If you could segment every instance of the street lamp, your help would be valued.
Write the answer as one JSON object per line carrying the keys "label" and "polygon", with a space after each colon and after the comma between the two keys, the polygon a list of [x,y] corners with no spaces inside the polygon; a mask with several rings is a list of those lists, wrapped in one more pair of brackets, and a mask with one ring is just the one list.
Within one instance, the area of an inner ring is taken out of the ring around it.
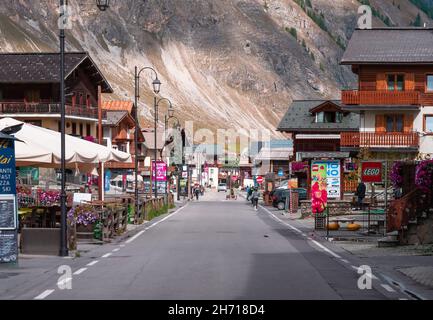
{"label": "street lamp", "polygon": [[[154,93],[157,94],[160,92],[161,83],[159,79],[158,80],[158,75],[156,71],[151,67],[145,67],[139,70],[137,66],[135,68],[135,108],[134,117],[136,122],[135,129],[134,143],[135,147],[135,215],[137,216],[139,208],[138,201],[138,140],[139,130],[138,107],[138,101],[140,97],[139,84],[140,78],[140,74],[145,70],[152,70],[155,76],[152,83]],[[156,109],[156,95],[154,98],[154,106]],[[155,139],[155,149],[156,147],[156,137]],[[152,176],[149,178],[152,179]]]}
{"label": "street lamp", "polygon": [[[155,141],[154,151],[155,171],[156,171],[157,153],[157,131],[158,115],[158,111],[159,103],[163,101],[167,101],[169,104],[169,114],[171,109],[172,111],[170,112],[174,112],[173,106],[170,100],[166,98],[162,98],[157,101],[155,96],[154,113],[154,120],[155,118],[154,125],[154,143]],[[156,179],[156,172],[155,173],[155,198],[157,198],[158,192],[158,187]]]}
{"label": "street lamp", "polygon": [[110,4],[110,0],[96,0],[96,4],[100,11],[105,11],[109,8]]}
{"label": "street lamp", "polygon": [[[60,44],[60,96],[61,104],[60,108],[61,126],[61,183],[60,206],[61,211],[60,230],[60,249],[59,256],[68,256],[67,237],[67,213],[66,202],[67,198],[66,191],[66,157],[65,152],[66,148],[65,143],[65,74],[65,28],[67,24],[63,23],[60,27],[60,32],[59,36]],[[97,0],[96,4],[101,11],[104,11],[109,8],[109,0]],[[64,17],[66,13],[65,6],[67,0],[60,0],[60,21],[64,21]]]}

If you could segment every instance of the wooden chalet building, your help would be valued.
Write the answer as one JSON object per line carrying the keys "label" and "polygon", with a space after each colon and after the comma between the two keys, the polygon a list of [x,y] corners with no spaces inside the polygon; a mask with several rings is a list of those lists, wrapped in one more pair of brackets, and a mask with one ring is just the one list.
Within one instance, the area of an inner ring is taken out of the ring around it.
{"label": "wooden chalet building", "polygon": [[135,130],[136,122],[133,116],[135,113],[135,104],[130,101],[102,101],[102,108],[106,114],[106,119],[103,124],[103,137],[104,145],[131,154],[133,158],[131,163],[108,162],[104,167],[117,171],[123,171],[127,170],[131,171],[135,169],[135,156],[138,156],[139,164],[139,173],[144,169],[145,148],[144,144],[145,140],[141,129],[139,129],[138,146],[138,152],[135,151]]}
{"label": "wooden chalet building", "polygon": [[343,132],[341,138],[341,144],[342,150],[357,150],[362,147],[368,148],[376,159],[415,159],[419,154],[423,156],[433,156],[433,29],[421,28],[382,28],[366,30],[355,30],[340,64],[352,66],[352,70],[358,77],[358,87],[354,90],[343,90],[341,98],[344,110],[360,114],[360,129],[352,132]]}
{"label": "wooden chalet building", "polygon": [[311,186],[310,171],[311,161],[316,160],[332,160],[340,163],[340,194],[339,198],[343,198],[344,191],[350,191],[357,186],[350,185],[345,176],[345,163],[357,153],[341,150],[341,137],[347,132],[352,132],[359,129],[359,115],[342,109],[341,101],[331,100],[295,100],[288,109],[280,123],[277,130],[291,135],[293,142],[293,155],[292,162],[302,162],[309,165],[304,171],[296,173],[298,180],[298,185],[309,189]]}
{"label": "wooden chalet building", "polygon": [[[56,53],[2,53],[0,57],[0,111],[0,117],[10,117],[56,131],[60,131],[60,55]],[[83,137],[97,137],[98,110],[98,86],[101,86],[102,93],[113,93],[111,86],[89,55],[85,52],[65,53],[66,117],[66,134]],[[105,112],[102,117],[105,119]]]}

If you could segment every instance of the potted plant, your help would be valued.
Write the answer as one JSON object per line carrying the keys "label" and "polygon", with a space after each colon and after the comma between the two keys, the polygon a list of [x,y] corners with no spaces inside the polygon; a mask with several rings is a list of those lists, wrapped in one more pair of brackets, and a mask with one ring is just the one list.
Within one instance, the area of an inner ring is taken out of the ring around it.
{"label": "potted plant", "polygon": [[92,206],[88,205],[83,205],[72,208],[68,213],[68,218],[71,224],[76,226],[77,232],[84,232],[88,233],[93,232],[94,225],[99,219],[99,215]]}

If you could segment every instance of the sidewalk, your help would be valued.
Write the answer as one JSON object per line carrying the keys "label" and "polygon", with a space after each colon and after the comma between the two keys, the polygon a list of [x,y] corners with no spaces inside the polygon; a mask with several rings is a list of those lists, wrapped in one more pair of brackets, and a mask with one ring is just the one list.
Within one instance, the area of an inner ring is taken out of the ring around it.
{"label": "sidewalk", "polygon": [[[378,248],[377,241],[383,235],[363,235],[359,232],[344,231],[343,229],[336,231],[330,231],[329,236],[329,246],[341,250],[354,258],[362,264],[371,266],[375,272],[382,275],[382,276],[409,293],[415,294],[417,298],[433,300],[433,244],[429,245],[386,247]],[[268,206],[265,208],[271,212],[283,221],[289,223],[307,233],[314,239],[325,242],[326,240],[326,230],[314,230],[314,218],[310,217],[301,219],[300,211],[296,214],[285,213],[275,208]]]}

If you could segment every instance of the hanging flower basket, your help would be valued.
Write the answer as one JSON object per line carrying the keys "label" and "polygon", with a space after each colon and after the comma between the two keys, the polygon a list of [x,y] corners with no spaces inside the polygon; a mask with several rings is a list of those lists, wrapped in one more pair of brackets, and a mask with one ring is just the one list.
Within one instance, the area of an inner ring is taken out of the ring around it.
{"label": "hanging flower basket", "polygon": [[427,161],[422,161],[417,165],[415,173],[415,185],[422,191],[430,195],[433,191],[433,160],[425,160]]}
{"label": "hanging flower basket", "polygon": [[393,164],[391,171],[390,180],[391,178],[392,185],[394,189],[398,189],[402,187],[403,183],[403,162],[399,161],[398,161]]}

